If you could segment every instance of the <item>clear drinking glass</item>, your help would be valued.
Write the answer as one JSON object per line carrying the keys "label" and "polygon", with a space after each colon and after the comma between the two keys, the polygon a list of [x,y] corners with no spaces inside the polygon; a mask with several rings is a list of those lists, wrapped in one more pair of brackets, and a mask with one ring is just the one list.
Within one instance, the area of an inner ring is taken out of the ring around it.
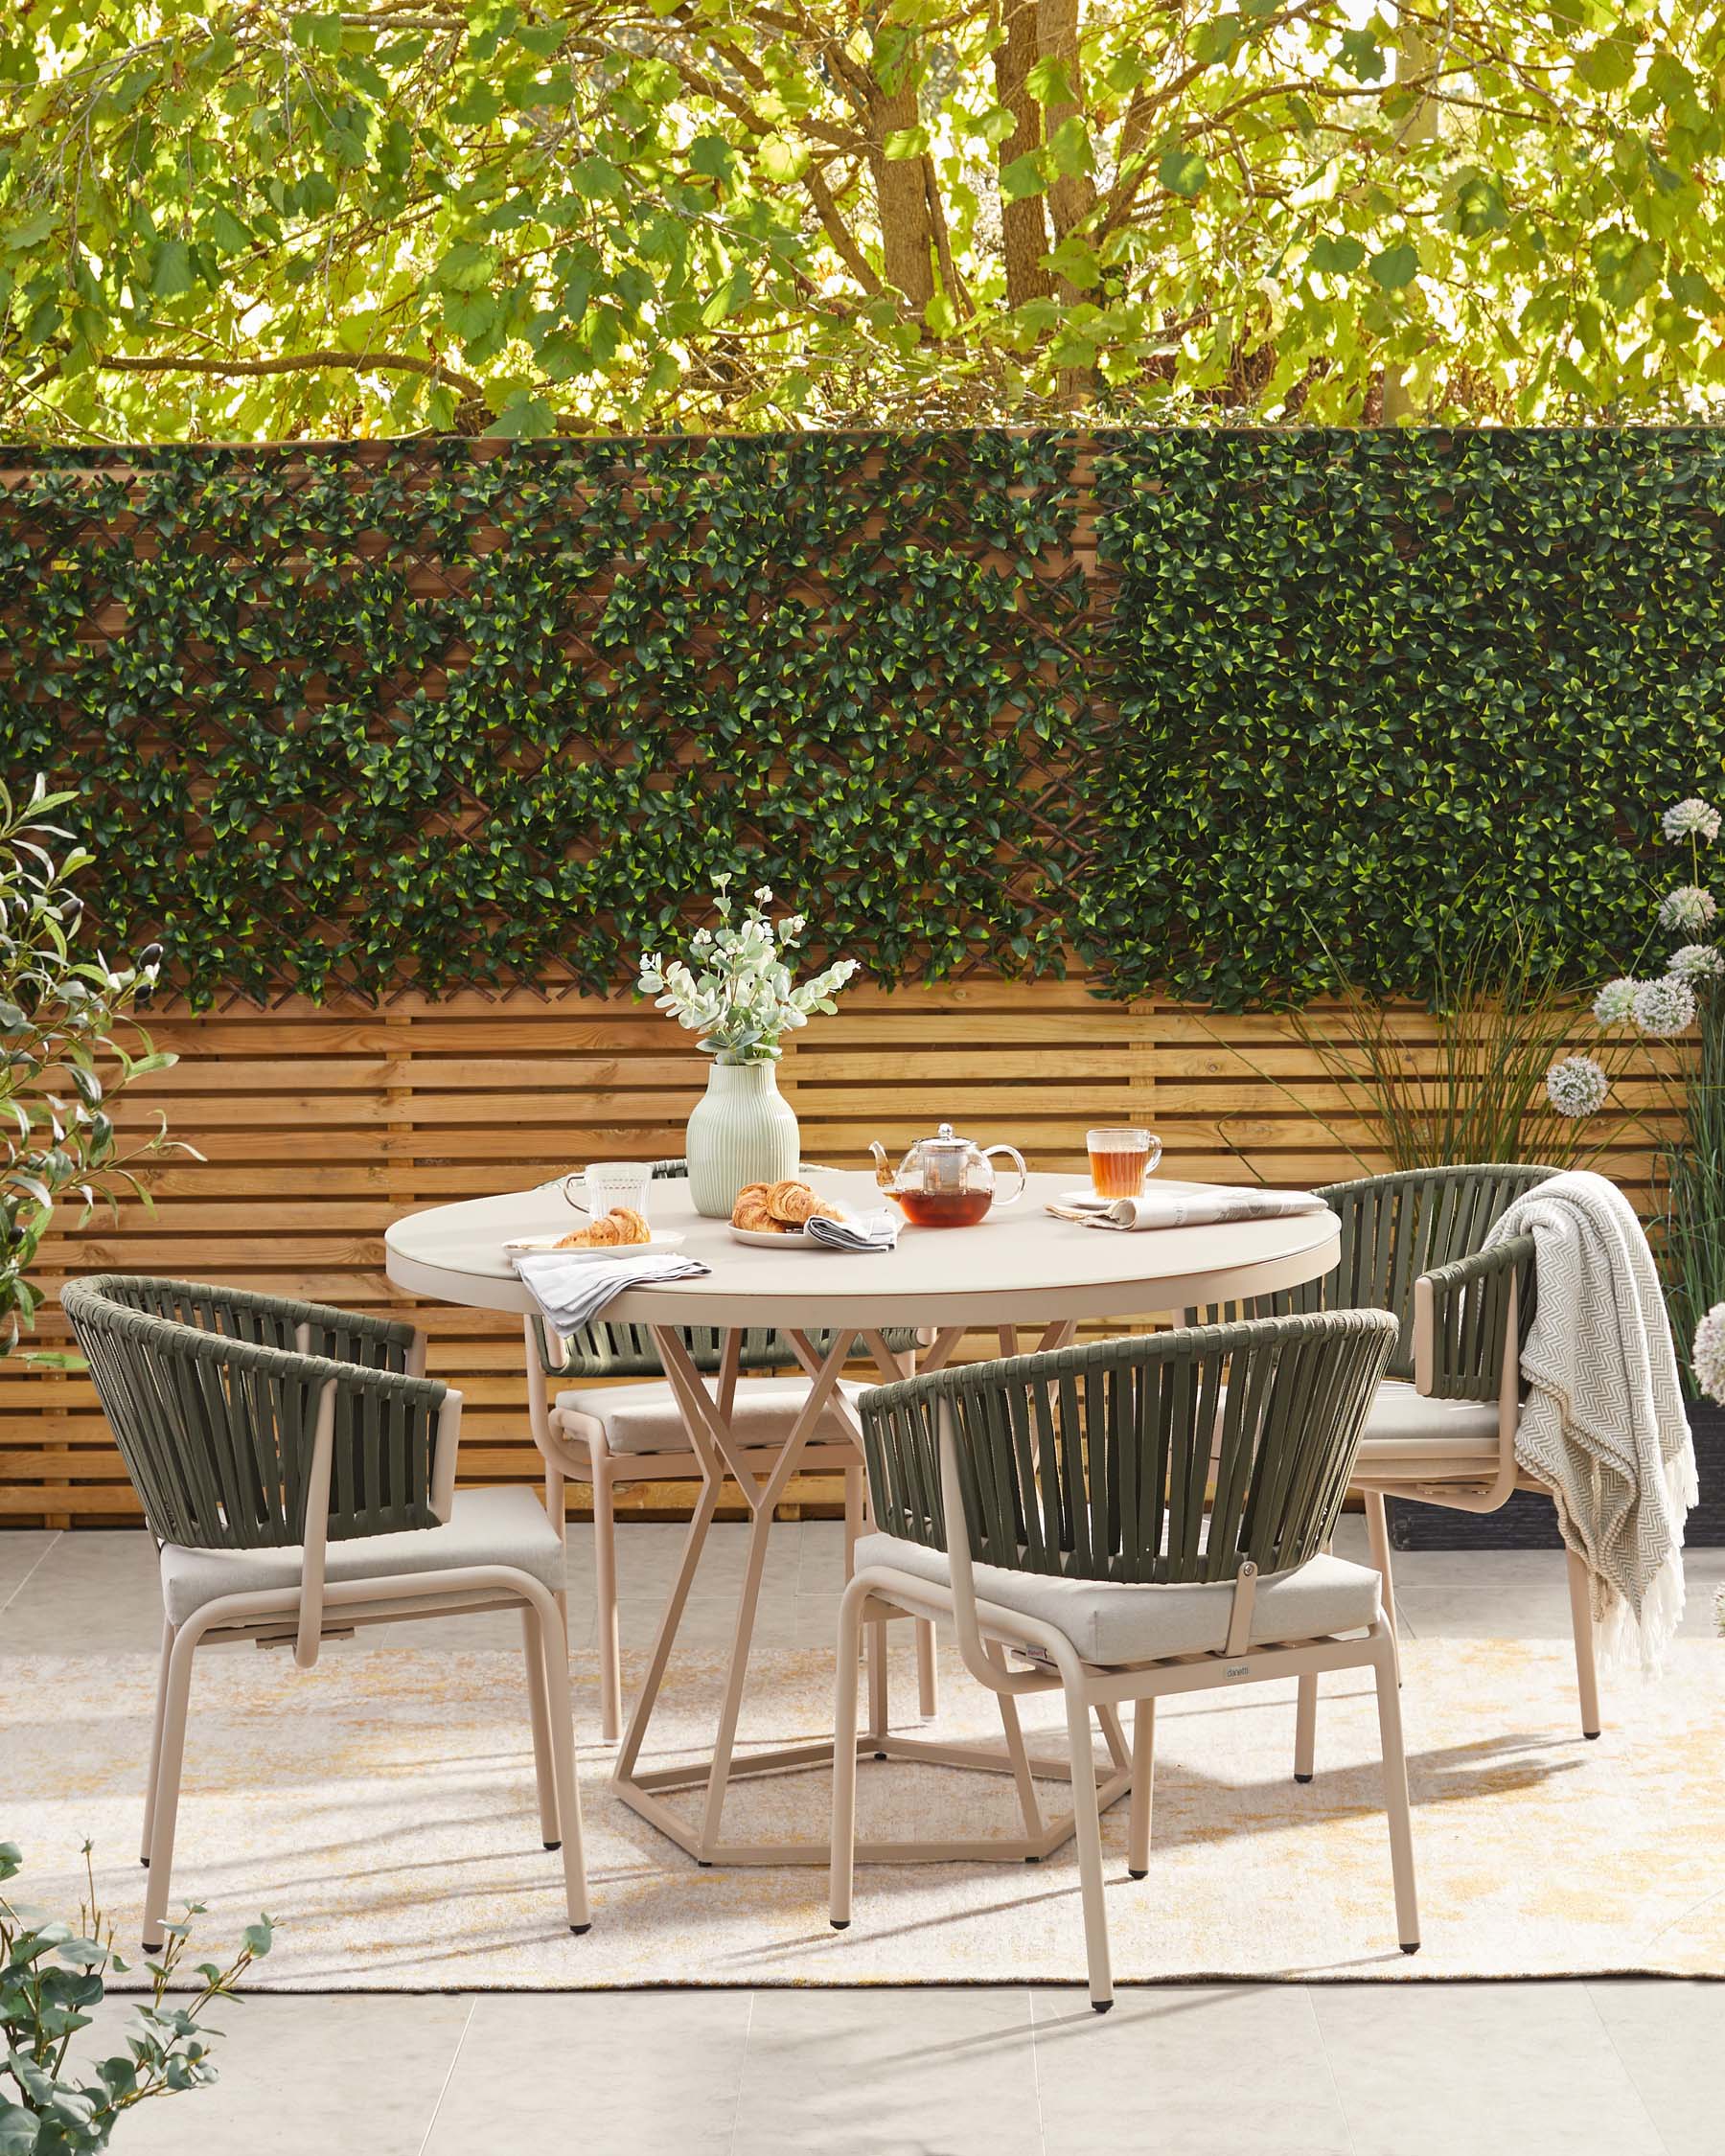
{"label": "clear drinking glass", "polygon": [[1097,1196],[1110,1199],[1137,1196],[1162,1158],[1162,1140],[1146,1129],[1110,1128],[1088,1131],[1087,1141],[1092,1184]]}
{"label": "clear drinking glass", "polygon": [[649,1219],[648,1197],[651,1184],[651,1164],[628,1161],[590,1163],[584,1172],[565,1178],[563,1192],[570,1204],[597,1219],[618,1208],[630,1208]]}

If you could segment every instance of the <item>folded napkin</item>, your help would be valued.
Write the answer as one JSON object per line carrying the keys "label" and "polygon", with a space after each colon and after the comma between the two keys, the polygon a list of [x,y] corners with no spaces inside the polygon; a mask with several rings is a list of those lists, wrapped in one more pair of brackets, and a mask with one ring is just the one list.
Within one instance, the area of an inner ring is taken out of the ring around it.
{"label": "folded napkin", "polygon": [[565,1337],[589,1322],[616,1296],[639,1287],[705,1274],[712,1269],[700,1260],[677,1252],[644,1250],[595,1256],[554,1251],[518,1254],[515,1261],[518,1274],[529,1289],[553,1330]]}
{"label": "folded napkin", "polygon": [[837,1250],[854,1252],[892,1250],[896,1245],[899,1224],[897,1214],[883,1210],[853,1219],[838,1220],[816,1215],[810,1218],[803,1226],[808,1240]]}
{"label": "folded napkin", "polygon": [[1310,1192],[1281,1192],[1256,1187],[1167,1184],[1136,1197],[1097,1203],[1094,1208],[1052,1208],[1090,1227],[1134,1231],[1288,1217],[1327,1210],[1324,1200]]}

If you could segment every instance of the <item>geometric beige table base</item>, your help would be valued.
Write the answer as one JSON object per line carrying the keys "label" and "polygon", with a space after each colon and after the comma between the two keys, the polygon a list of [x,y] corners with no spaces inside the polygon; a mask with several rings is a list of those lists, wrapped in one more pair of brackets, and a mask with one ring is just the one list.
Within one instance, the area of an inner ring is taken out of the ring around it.
{"label": "geometric beige table base", "polygon": [[[838,1384],[850,1342],[841,1330],[824,1358],[803,1333],[788,1335],[813,1382],[807,1402],[770,1474],[750,1473],[730,1432],[728,1416],[742,1335],[728,1332],[723,1364],[710,1391],[676,1330],[656,1326],[653,1333],[702,1470],[702,1488],[641,1691],[633,1707],[614,1772],[613,1787],[625,1802],[703,1866],[827,1865],[831,1854],[826,1843],[767,1844],[726,1842],[723,1833],[724,1800],[733,1778],[832,1766],[835,1747],[829,1739],[735,1756],[735,1736],[746,1686],[754,1621],[775,1506],[798,1467],[841,1467],[846,1475],[848,1541],[854,1543],[862,1506],[861,1427]],[[725,1477],[741,1487],[751,1513],[749,1543],[715,1748],[707,1761],[642,1773],[635,1771]],[[1032,1759],[1027,1753],[1013,1699],[1001,1695],[1004,1746],[946,1745],[891,1732],[885,1629],[904,1613],[884,1611],[869,1622],[868,1725],[857,1739],[859,1758],[908,1760],[1014,1776],[1025,1827],[1021,1838],[858,1845],[859,1862],[1037,1861],[1054,1852],[1074,1831],[1070,1814],[1046,1823],[1035,1789],[1036,1778],[1070,1778],[1070,1760]],[[1116,1715],[1109,1709],[1102,1726],[1116,1767],[1099,1791],[1105,1807],[1130,1789],[1130,1756]],[[812,1445],[812,1434],[828,1404],[853,1431],[853,1446]],[[666,1794],[705,1786],[705,1802],[698,1829],[661,1800]],[[863,1335],[886,1383],[907,1374],[908,1358],[895,1357],[878,1332]],[[959,1326],[940,1333],[920,1366],[940,1368],[965,1334]],[[1070,1320],[1047,1327],[1040,1347],[1063,1346],[1075,1329]]]}
{"label": "geometric beige table base", "polygon": [[[702,1275],[629,1291],[607,1306],[607,1319],[650,1327],[703,1477],[675,1584],[618,1756],[614,1787],[620,1799],[702,1865],[825,1864],[825,1846],[733,1844],[723,1835],[726,1793],[734,1778],[830,1764],[831,1740],[735,1757],[738,1725],[773,1513],[794,1474],[804,1467],[843,1471],[852,1540],[863,1521],[860,1425],[837,1381],[850,1342],[862,1336],[887,1382],[908,1373],[883,1340],[886,1328],[916,1328],[934,1340],[920,1367],[939,1368],[970,1329],[999,1331],[1003,1353],[1016,1352],[1018,1327],[1046,1327],[1041,1345],[1061,1345],[1082,1320],[1114,1320],[1262,1296],[1322,1276],[1339,1261],[1339,1225],[1333,1213],[1140,1233],[1106,1233],[1049,1217],[1045,1206],[1071,1189],[1071,1174],[1032,1173],[1020,1203],[963,1231],[905,1228],[893,1252],[859,1254],[742,1248],[724,1223],[697,1215],[685,1182],[654,1185],[651,1217],[710,1269]],[[640,1772],[638,1762],[725,1479],[740,1487],[750,1512],[748,1553],[712,1755],[693,1766]],[[564,1230],[572,1217],[557,1184],[434,1207],[395,1221],[385,1234],[388,1278],[413,1296],[527,1317],[536,1307],[504,1249],[509,1238]],[[1071,1823],[1044,1822],[1033,1783],[1069,1775],[1068,1762],[1028,1759],[1010,1699],[1003,1697],[1001,1748],[943,1746],[889,1730],[884,1613],[868,1618],[869,1701],[858,1755],[1009,1773],[1017,1782],[1024,1833],[1009,1841],[862,1846],[862,1861],[1041,1858],[1062,1844]],[[789,1439],[775,1455],[745,1456],[729,1426],[742,1330],[776,1326],[815,1382]],[[860,1212],[881,1203],[871,1176],[819,1170],[809,1177],[822,1193]],[[678,1327],[713,1327],[728,1343],[712,1387],[701,1377]],[[1115,1764],[1102,1794],[1112,1803],[1129,1787],[1129,1759],[1114,1706],[1097,1714]],[[664,1799],[690,1788],[705,1790],[699,1826],[688,1826]],[[823,1407],[841,1417],[847,1440],[813,1442]],[[823,1356],[809,1336],[830,1327],[835,1343]]]}

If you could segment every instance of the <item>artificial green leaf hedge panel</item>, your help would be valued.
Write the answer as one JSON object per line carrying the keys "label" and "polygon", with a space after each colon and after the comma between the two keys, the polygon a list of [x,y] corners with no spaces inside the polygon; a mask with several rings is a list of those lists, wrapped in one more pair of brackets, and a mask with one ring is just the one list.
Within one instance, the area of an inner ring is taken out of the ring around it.
{"label": "artificial green leaf hedge panel", "polygon": [[986,435],[477,446],[458,441],[322,451],[189,449],[45,456],[11,493],[0,527],[1,723],[7,768],[50,767],[82,789],[84,828],[101,853],[104,929],[117,943],[160,934],[174,976],[201,1002],[235,988],[251,997],[563,982],[599,991],[632,977],[636,954],[717,872],[745,863],[886,978],[986,961],[1021,971],[1058,966],[1076,826],[1062,768],[1087,626],[1083,579],[1070,562],[1071,445],[1037,436]]}
{"label": "artificial green leaf hedge panel", "polygon": [[192,998],[546,984],[611,989],[722,868],[768,881],[881,979],[1058,970],[1073,951],[1110,992],[1247,1003],[1311,995],[1340,967],[1387,991],[1428,989],[1441,925],[1522,912],[1582,972],[1635,950],[1645,919],[1645,846],[1660,804],[1718,781],[1725,638],[1720,542],[1725,447],[1705,430],[1455,434],[1295,433],[954,434],[66,451],[18,457],[0,507],[0,757],[9,775],[42,768],[81,788],[83,832],[104,856],[97,900],[111,946],[160,938]]}
{"label": "artificial green leaf hedge panel", "polygon": [[1663,805],[1718,786],[1725,742],[1725,435],[1702,429],[1457,433],[1309,431],[1291,434],[1169,432],[1102,437],[1096,473],[1099,547],[1117,576],[1105,709],[1099,702],[1087,836],[1094,856],[1073,929],[1123,996],[1159,988],[1233,1008],[1273,995],[1305,999],[1345,973],[1364,986],[1415,994],[1432,986],[1438,939],[1516,915],[1577,969],[1634,958],[1646,932],[1648,844]]}

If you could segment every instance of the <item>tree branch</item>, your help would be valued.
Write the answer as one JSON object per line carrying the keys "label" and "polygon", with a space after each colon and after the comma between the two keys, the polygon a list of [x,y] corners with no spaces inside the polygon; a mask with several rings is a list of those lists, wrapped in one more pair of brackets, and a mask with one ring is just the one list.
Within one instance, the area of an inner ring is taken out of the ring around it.
{"label": "tree branch", "polygon": [[258,377],[328,368],[406,372],[445,382],[465,396],[487,399],[481,383],[437,360],[372,352],[354,354],[325,349],[258,360],[208,358],[191,355],[131,356],[101,356],[94,363],[101,369],[146,373],[189,372],[234,378]]}

